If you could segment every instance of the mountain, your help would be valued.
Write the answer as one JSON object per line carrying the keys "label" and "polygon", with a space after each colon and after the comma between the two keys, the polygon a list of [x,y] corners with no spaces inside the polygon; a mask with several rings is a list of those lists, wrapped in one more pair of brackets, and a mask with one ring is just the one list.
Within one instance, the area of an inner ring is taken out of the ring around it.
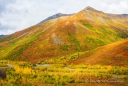
{"label": "mountain", "polygon": [[34,63],[53,59],[72,55],[73,54],[79,52],[90,52],[98,48],[115,42],[122,41],[128,37],[128,24],[127,26],[128,19],[127,17],[125,18],[121,16],[114,14],[110,14],[99,11],[91,7],[86,7],[86,8],[77,13],[73,14],[74,15],[59,16],[55,16],[40,22],[43,22],[18,32],[14,33],[3,38],[0,38],[0,58],[2,59],[15,60],[20,60],[32,62]]}
{"label": "mountain", "polygon": [[78,58],[72,61],[69,61],[69,63],[79,64],[80,63],[88,65],[88,64],[91,65],[89,64],[94,65],[94,64],[105,65],[113,65],[124,66],[128,67],[128,38],[122,41],[117,42],[104,46],[98,48],[94,50],[89,51],[85,53]]}
{"label": "mountain", "polygon": [[68,16],[73,14],[66,14],[58,13],[45,19],[38,24],[40,24],[52,19],[58,18],[62,16]]}
{"label": "mountain", "polygon": [[128,18],[128,14],[119,14],[121,15],[117,15],[123,18]]}
{"label": "mountain", "polygon": [[4,36],[5,35],[0,35],[0,38]]}

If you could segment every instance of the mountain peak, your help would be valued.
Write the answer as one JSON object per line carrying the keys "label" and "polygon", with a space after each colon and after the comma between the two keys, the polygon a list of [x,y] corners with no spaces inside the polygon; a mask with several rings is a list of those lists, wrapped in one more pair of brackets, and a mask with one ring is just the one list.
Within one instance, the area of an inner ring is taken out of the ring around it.
{"label": "mountain peak", "polygon": [[99,11],[93,8],[93,7],[87,6],[84,10],[96,11]]}
{"label": "mountain peak", "polygon": [[66,16],[66,14],[58,13],[56,14],[55,14],[45,19],[38,24],[40,24],[52,19],[54,19],[62,16]]}
{"label": "mountain peak", "polygon": [[89,10],[95,10],[95,9],[89,6],[88,6],[84,9]]}
{"label": "mountain peak", "polygon": [[45,19],[39,23],[37,24],[40,24],[52,19],[58,18],[62,16],[68,16],[73,14],[68,14],[58,13],[56,14],[55,14]]}

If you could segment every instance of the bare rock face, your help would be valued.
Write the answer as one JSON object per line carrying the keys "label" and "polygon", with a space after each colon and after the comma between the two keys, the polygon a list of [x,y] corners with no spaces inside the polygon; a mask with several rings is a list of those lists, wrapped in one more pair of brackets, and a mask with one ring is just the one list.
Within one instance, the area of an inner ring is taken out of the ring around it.
{"label": "bare rock face", "polygon": [[60,38],[55,34],[52,35],[54,42],[54,44],[61,44],[62,42]]}

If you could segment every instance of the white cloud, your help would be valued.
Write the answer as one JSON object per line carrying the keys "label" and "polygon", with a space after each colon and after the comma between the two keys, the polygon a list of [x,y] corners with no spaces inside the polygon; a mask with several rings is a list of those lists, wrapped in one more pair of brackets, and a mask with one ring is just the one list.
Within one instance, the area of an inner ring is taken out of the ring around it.
{"label": "white cloud", "polygon": [[126,0],[122,0],[117,3],[115,3],[108,5],[108,10],[106,11],[113,13],[119,14],[123,14],[128,13],[128,1]]}
{"label": "white cloud", "polygon": [[0,34],[9,34],[14,32],[17,31],[24,29],[41,21],[46,18],[54,14],[59,12],[64,13],[74,13],[79,11],[83,9],[87,6],[91,6],[98,10],[100,10],[109,13],[128,13],[128,0],[0,0]]}

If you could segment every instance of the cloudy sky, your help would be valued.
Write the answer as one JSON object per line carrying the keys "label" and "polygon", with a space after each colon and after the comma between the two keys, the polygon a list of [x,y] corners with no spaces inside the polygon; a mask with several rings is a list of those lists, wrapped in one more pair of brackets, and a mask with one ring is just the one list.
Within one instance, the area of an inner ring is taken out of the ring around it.
{"label": "cloudy sky", "polygon": [[103,11],[107,13],[122,14],[128,14],[128,0],[0,0],[0,34],[10,34],[15,32],[21,30],[38,23],[44,19],[50,16],[59,12],[61,13],[65,13],[69,14],[71,13],[75,13],[83,9],[88,6],[90,6],[98,10],[99,10]]}

